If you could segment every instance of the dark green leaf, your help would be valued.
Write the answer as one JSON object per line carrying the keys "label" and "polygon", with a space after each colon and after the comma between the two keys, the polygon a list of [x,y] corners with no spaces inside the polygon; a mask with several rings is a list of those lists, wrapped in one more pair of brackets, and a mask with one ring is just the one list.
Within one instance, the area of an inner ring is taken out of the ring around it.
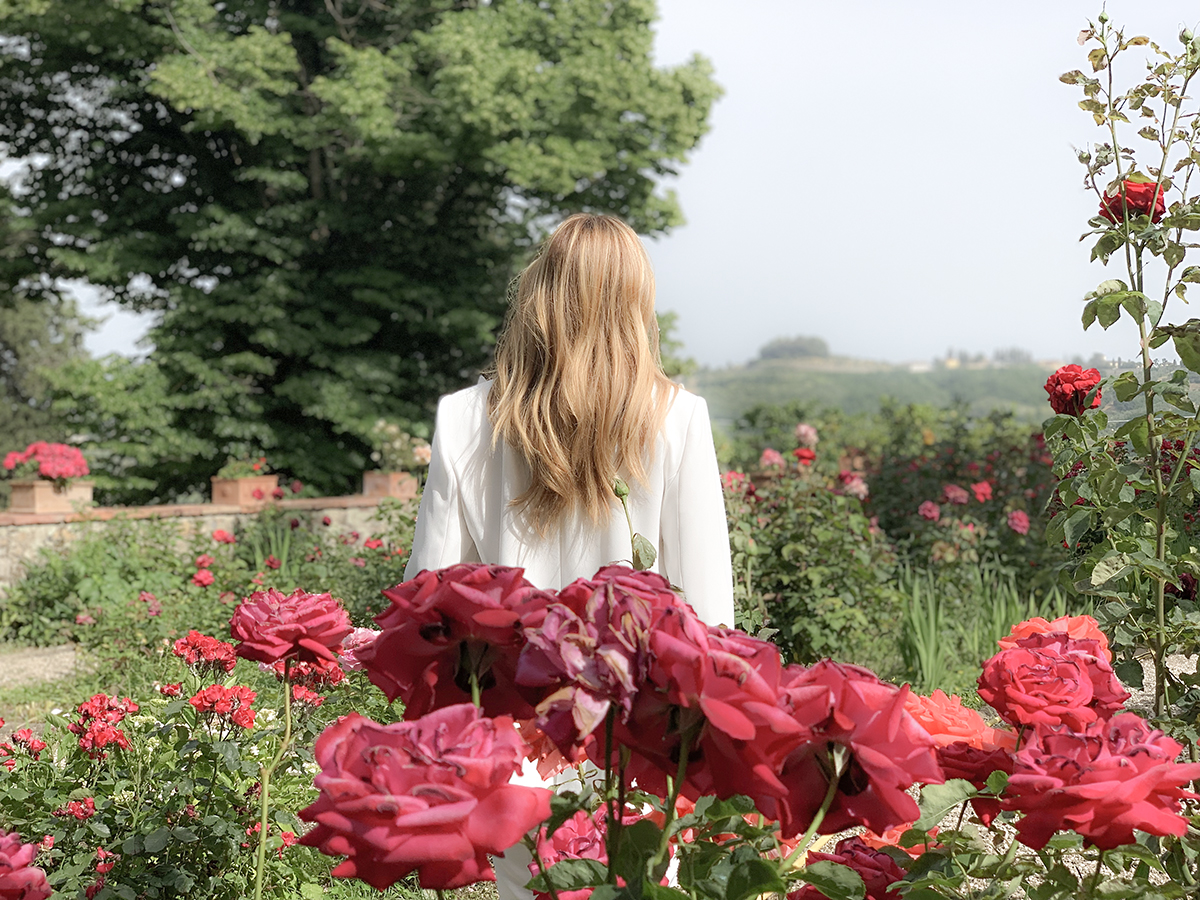
{"label": "dark green leaf", "polygon": [[1001,770],[996,770],[989,775],[986,781],[987,788],[991,793],[999,795],[1003,792],[1007,785],[1009,777],[1007,773]]}
{"label": "dark green leaf", "polygon": [[1124,372],[1117,377],[1112,383],[1112,388],[1119,401],[1123,402],[1127,402],[1133,398],[1137,394],[1140,387],[1140,383],[1136,375],[1132,372]]}
{"label": "dark green leaf", "polygon": [[1063,524],[1064,538],[1069,547],[1074,547],[1080,539],[1091,527],[1092,511],[1086,508],[1078,508],[1069,514]]}
{"label": "dark green leaf", "polygon": [[559,891],[574,891],[602,884],[607,880],[607,866],[595,859],[566,859],[555,863],[543,874],[539,873],[529,884],[530,889],[545,892],[549,891],[549,881]]}
{"label": "dark green leaf", "polygon": [[1177,334],[1173,337],[1173,343],[1182,363],[1190,370],[1194,372],[1200,372],[1200,335],[1193,332]]}
{"label": "dark green leaf", "polygon": [[926,785],[921,792],[920,807],[921,815],[912,827],[919,831],[926,831],[939,824],[951,808],[977,795],[977,789],[969,782],[962,779],[951,779],[940,785]]}
{"label": "dark green leaf", "polygon": [[1140,662],[1135,659],[1128,659],[1121,662],[1114,666],[1114,672],[1123,685],[1138,690],[1144,690],[1144,671]]}
{"label": "dark green leaf", "polygon": [[[776,866],[761,858],[747,860],[736,865],[730,874],[727,884],[726,895],[727,900],[746,900],[764,893],[784,893],[788,888],[781,879]],[[853,900],[861,900],[861,893]]]}
{"label": "dark green leaf", "polygon": [[157,853],[163,850],[167,845],[170,839],[170,829],[166,827],[161,827],[145,836],[143,844],[145,852],[150,853]]}

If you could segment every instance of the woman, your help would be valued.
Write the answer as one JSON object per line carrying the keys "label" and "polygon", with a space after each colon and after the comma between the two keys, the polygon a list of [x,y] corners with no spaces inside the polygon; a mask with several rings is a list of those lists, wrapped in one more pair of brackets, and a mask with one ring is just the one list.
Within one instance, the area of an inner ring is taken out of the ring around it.
{"label": "woman", "polygon": [[[477,385],[440,399],[430,464],[405,577],[466,561],[522,567],[528,580],[541,588],[558,589],[611,563],[632,558],[630,527],[612,490],[617,476],[629,485],[628,507],[633,529],[659,550],[654,568],[680,589],[703,621],[733,625],[732,578],[724,504],[706,403],[671,382],[662,371],[659,356],[653,273],[641,241],[629,226],[608,215],[577,214],[564,221],[521,275],[489,376]],[[517,847],[497,863],[498,888],[503,899],[531,895],[521,887],[529,877]]]}

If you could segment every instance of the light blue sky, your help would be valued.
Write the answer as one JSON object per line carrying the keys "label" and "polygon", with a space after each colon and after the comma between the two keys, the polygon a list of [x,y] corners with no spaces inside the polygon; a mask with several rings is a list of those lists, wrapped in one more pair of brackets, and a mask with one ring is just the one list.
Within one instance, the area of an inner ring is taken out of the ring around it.
{"label": "light blue sky", "polygon": [[[897,361],[930,359],[952,348],[985,353],[1018,345],[1045,359],[1093,353],[1129,357],[1136,353],[1136,336],[1125,323],[1083,334],[1079,322],[1082,295],[1102,279],[1121,275],[1088,263],[1088,248],[1077,240],[1097,205],[1084,189],[1072,148],[1101,138],[1089,116],[1077,108],[1078,90],[1057,82],[1059,73],[1087,65],[1075,35],[1101,7],[1091,0],[1012,0],[1005,4],[936,0],[737,0],[660,0],[656,59],[670,65],[698,51],[711,59],[726,93],[713,112],[711,130],[675,184],[689,224],[650,244],[658,279],[660,308],[678,311],[686,352],[710,367],[744,361],[773,336],[800,334],[823,336],[835,353]],[[1180,0],[1109,0],[1108,14],[1130,34],[1145,33],[1174,50],[1179,26],[1200,20],[1200,8]],[[94,352],[131,351],[145,320],[118,312],[89,343]],[[1133,58],[1119,76],[1127,85],[1141,74]],[[1175,309],[1175,319],[1189,318],[1191,310]]]}

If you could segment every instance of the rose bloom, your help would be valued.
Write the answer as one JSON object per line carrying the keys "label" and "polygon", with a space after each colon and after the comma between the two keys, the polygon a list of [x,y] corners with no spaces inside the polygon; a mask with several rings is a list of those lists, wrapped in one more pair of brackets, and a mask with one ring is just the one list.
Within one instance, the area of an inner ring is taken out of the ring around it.
{"label": "rose bloom", "polygon": [[255,719],[255,712],[250,706],[256,698],[256,692],[244,686],[226,687],[217,683],[202,689],[190,698],[189,702],[199,715],[227,718],[235,724],[247,729],[253,726]]}
{"label": "rose bloom", "polygon": [[1036,617],[1014,625],[1009,636],[998,639],[997,643],[1001,649],[1009,649],[1017,646],[1017,640],[1033,635],[1061,632],[1074,639],[1093,640],[1098,643],[1105,659],[1111,663],[1112,657],[1107,637],[1100,628],[1096,619],[1087,615],[1063,616],[1049,622],[1041,617]]}
{"label": "rose bloom", "polygon": [[799,423],[795,429],[795,437],[797,442],[801,447],[814,448],[819,441],[818,433],[815,427],[806,423]]}
{"label": "rose bloom", "polygon": [[[900,893],[892,886],[905,878],[906,873],[887,853],[869,846],[858,836],[843,839],[835,847],[833,853],[813,852],[808,853],[805,860],[806,865],[819,861],[828,861],[848,867],[860,875],[865,887],[865,900],[900,900]],[[813,885],[806,885],[788,894],[786,900],[824,900],[825,896]]]}
{"label": "rose bloom", "polygon": [[252,492],[252,497],[257,500],[261,500],[265,497],[263,490],[260,488],[255,488]]}
{"label": "rose bloom", "polygon": [[173,646],[173,654],[182,659],[189,666],[201,673],[207,673],[230,672],[235,667],[236,661],[234,646],[191,629],[186,637],[176,640]]}
{"label": "rose bloom", "polygon": [[191,578],[192,583],[199,587],[206,587],[211,585],[215,582],[215,577],[211,571],[207,569],[199,569]]}
{"label": "rose bloom", "polygon": [[1160,836],[1185,834],[1189,821],[1180,814],[1180,800],[1197,797],[1186,789],[1191,781],[1200,777],[1200,763],[1175,763],[1182,749],[1177,742],[1149,726],[1135,714],[1123,713],[1106,722],[1095,722],[1077,734],[1063,729],[1034,729],[1026,745],[1017,753],[1014,773],[1009,779],[1001,807],[1024,814],[1016,826],[1020,842],[1040,850],[1057,830],[1073,830],[1084,837],[1084,844],[1104,850],[1135,842],[1134,830]]}
{"label": "rose bloom", "polygon": [[364,549],[378,549],[382,547],[384,543],[382,539],[370,538],[364,541]]}
{"label": "rose bloom", "polygon": [[843,492],[861,501],[865,501],[869,495],[869,488],[867,484],[860,476],[855,475],[844,482]]}
{"label": "rose bloom", "polygon": [[52,893],[44,871],[40,868],[31,865],[38,852],[38,844],[22,844],[19,834],[0,831],[0,898],[15,900],[46,900]]}
{"label": "rose bloom", "polygon": [[197,569],[205,569],[210,567],[214,564],[215,560],[211,555],[205,553],[196,558],[195,565]]}
{"label": "rose bloom", "polygon": [[1121,709],[1130,695],[1120,684],[1096,640],[1071,638],[1061,631],[1016,639],[1014,646],[999,653],[984,663],[978,682],[978,694],[1006,721],[1015,726],[1030,725],[1055,726],[1061,724],[1078,730],[1095,721],[1108,718]]}
{"label": "rose bloom", "polygon": [[[724,799],[739,793],[751,796],[760,810],[775,808],[788,790],[777,774],[789,752],[809,735],[780,703],[783,670],[777,647],[734,630],[705,626],[690,608],[681,604],[663,609],[650,631],[651,666],[648,680],[637,692],[627,722],[617,721],[613,737],[633,753],[626,775],[651,792],[665,793],[667,775],[676,772],[684,735],[691,735],[684,793],[692,800],[709,793]],[[594,762],[603,767],[603,748],[598,740],[588,747]]]}
{"label": "rose bloom", "polygon": [[15,745],[24,747],[30,754],[34,760],[40,759],[40,752],[47,747],[46,743],[34,736],[30,728],[15,730],[12,735],[12,740]]}
{"label": "rose bloom", "polygon": [[300,684],[294,684],[292,687],[292,698],[294,702],[314,708],[321,706],[326,698],[319,695],[310,689]]}
{"label": "rose bloom", "polygon": [[793,450],[792,454],[797,460],[799,466],[811,466],[815,460],[816,456],[815,451],[809,448],[801,447]]}
{"label": "rose bloom", "polygon": [[992,487],[990,483],[986,481],[971,484],[971,490],[978,502],[982,503],[992,499]]}
{"label": "rose bloom", "polygon": [[1014,510],[1008,514],[1007,523],[1011,530],[1021,535],[1025,535],[1029,532],[1031,523],[1028,514],[1022,510]]}
{"label": "rose bloom", "polygon": [[367,628],[355,628],[343,643],[343,649],[339,657],[339,663],[342,668],[348,670],[361,670],[363,666],[357,655],[370,644],[382,633],[378,630]]}
{"label": "rose bloom", "polygon": [[273,587],[265,591],[254,592],[236,608],[230,622],[231,637],[238,642],[235,652],[238,656],[270,664],[288,658],[311,662],[318,660],[335,661],[343,640],[352,630],[348,614],[341,604],[328,593],[314,594],[298,589],[288,596]]}
{"label": "rose bloom", "polygon": [[[1047,379],[1044,388],[1049,396],[1049,401],[1055,413],[1079,416],[1085,409],[1084,403],[1088,394],[1101,380],[1100,374],[1096,368],[1084,370],[1078,365],[1070,364],[1060,368]],[[1097,391],[1091,402],[1086,408],[1098,408],[1101,401],[1101,392]]]}
{"label": "rose bloom", "polygon": [[759,462],[759,467],[768,470],[778,470],[785,468],[785,461],[783,456],[777,451],[771,448],[765,448],[762,453]]}
{"label": "rose bloom", "polygon": [[825,660],[807,669],[794,665],[787,668],[783,692],[785,708],[812,736],[789,753],[780,777],[789,793],[776,810],[758,807],[767,817],[778,819],[785,838],[806,830],[828,789],[833,747],[850,756],[831,807],[820,826],[820,833],[833,833],[860,824],[879,834],[918,817],[918,806],[906,791],[915,783],[940,783],[944,780],[936,758],[934,740],[904,708],[908,689],[882,683],[869,670]]}
{"label": "rose bloom", "polygon": [[281,500],[285,497],[285,492],[281,487],[277,487],[272,490],[272,497],[277,500]]}
{"label": "rose bloom", "polygon": [[739,495],[748,492],[753,486],[745,474],[737,471],[727,471],[721,474],[721,483],[724,491],[735,495]]}
{"label": "rose bloom", "polygon": [[217,542],[228,544],[234,544],[236,540],[235,536],[229,532],[221,529],[217,529],[212,532],[212,539]]}
{"label": "rose bloom", "polygon": [[969,502],[970,494],[963,488],[954,484],[948,484],[943,487],[943,497],[946,502],[955,505],[965,505]]}
{"label": "rose bloom", "polygon": [[70,816],[80,821],[84,821],[96,814],[94,798],[90,797],[86,797],[81,801],[70,801],[64,806],[53,811],[52,815],[59,817]]}
{"label": "rose bloom", "polygon": [[964,742],[977,749],[989,749],[997,747],[1015,748],[1015,737],[1013,733],[988,727],[978,712],[962,705],[961,698],[955,695],[946,695],[941,689],[936,689],[928,698],[911,692],[905,698],[905,709],[934,740],[939,747],[958,742]]}
{"label": "rose bloom", "polygon": [[688,609],[663,576],[616,565],[603,567],[590,579],[579,579],[560,591],[556,602],[549,605],[538,624],[525,627],[526,643],[517,662],[516,683],[545,690],[545,698],[537,705],[537,725],[563,753],[575,759],[585,740],[615,705],[620,722],[628,721],[634,695],[648,675],[651,656],[649,643],[654,624],[665,609]]}
{"label": "rose bloom", "polygon": [[356,654],[371,679],[391,700],[402,699],[407,719],[414,719],[434,709],[471,700],[469,660],[477,660],[481,701],[489,714],[506,714],[530,719],[543,692],[515,684],[516,662],[525,643],[523,627],[538,625],[554,595],[539,590],[523,578],[523,569],[479,564],[462,564],[434,571],[422,571],[416,578],[382,592],[392,605],[375,619],[383,633]]}
{"label": "rose bloom", "polygon": [[502,853],[550,816],[550,790],[508,784],[519,770],[526,750],[509,717],[487,718],[470,703],[441,708],[415,721],[380,725],[352,712],[329,727],[317,740],[314,754],[321,770],[313,782],[320,792],[317,801],[300,812],[300,819],[317,823],[299,842],[346,859],[333,869],[335,877],[356,877],[382,891],[416,870],[421,888],[446,890],[495,879],[488,856]]}
{"label": "rose bloom", "polygon": [[938,522],[940,518],[940,506],[936,502],[927,500],[921,503],[918,509],[918,514],[923,518],[929,521]]}
{"label": "rose bloom", "polygon": [[[555,863],[569,859],[592,859],[606,865],[608,861],[605,843],[606,831],[593,815],[581,810],[560,825],[550,837],[546,838],[545,827],[538,832],[537,852],[543,866],[548,870]],[[558,900],[586,900],[592,894],[592,887],[573,891],[557,891]],[[531,877],[539,875],[541,871],[536,860],[529,863]],[[534,890],[535,900],[551,900],[551,894]],[[601,816],[602,807],[595,816]]]}
{"label": "rose bloom", "polygon": [[1162,217],[1165,211],[1165,203],[1162,186],[1153,182],[1143,183],[1124,180],[1123,184],[1125,196],[1123,204],[1120,189],[1105,193],[1102,198],[1099,214],[1114,224],[1124,220],[1126,208],[1131,215],[1150,215],[1152,222],[1157,223]]}
{"label": "rose bloom", "polygon": [[[337,661],[322,660],[293,662],[287,672],[290,683],[303,685],[310,688],[315,687],[326,688],[338,685],[345,679],[345,673]],[[278,660],[270,665],[259,663],[260,670],[272,672],[279,681],[283,681],[287,667],[285,660]]]}

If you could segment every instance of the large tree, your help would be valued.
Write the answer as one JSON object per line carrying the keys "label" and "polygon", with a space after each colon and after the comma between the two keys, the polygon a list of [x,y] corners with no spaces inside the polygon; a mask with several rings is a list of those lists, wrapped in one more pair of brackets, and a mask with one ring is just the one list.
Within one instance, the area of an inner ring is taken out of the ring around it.
{"label": "large tree", "polygon": [[651,59],[654,0],[3,0],[0,11],[0,144],[7,156],[33,160],[21,189],[37,239],[24,256],[42,270],[86,279],[131,308],[158,312],[151,365],[168,398],[169,427],[188,434],[191,452],[130,473],[153,476],[166,494],[196,487],[232,453],[264,449],[278,465],[327,489],[348,487],[367,459],[370,428],[379,417],[427,419],[438,394],[462,385],[488,357],[510,278],[549,223],[578,209],[616,213],[644,232],[662,231],[681,219],[674,197],[658,188],[659,178],[674,173],[703,133],[717,90],[704,59],[657,69]]}

